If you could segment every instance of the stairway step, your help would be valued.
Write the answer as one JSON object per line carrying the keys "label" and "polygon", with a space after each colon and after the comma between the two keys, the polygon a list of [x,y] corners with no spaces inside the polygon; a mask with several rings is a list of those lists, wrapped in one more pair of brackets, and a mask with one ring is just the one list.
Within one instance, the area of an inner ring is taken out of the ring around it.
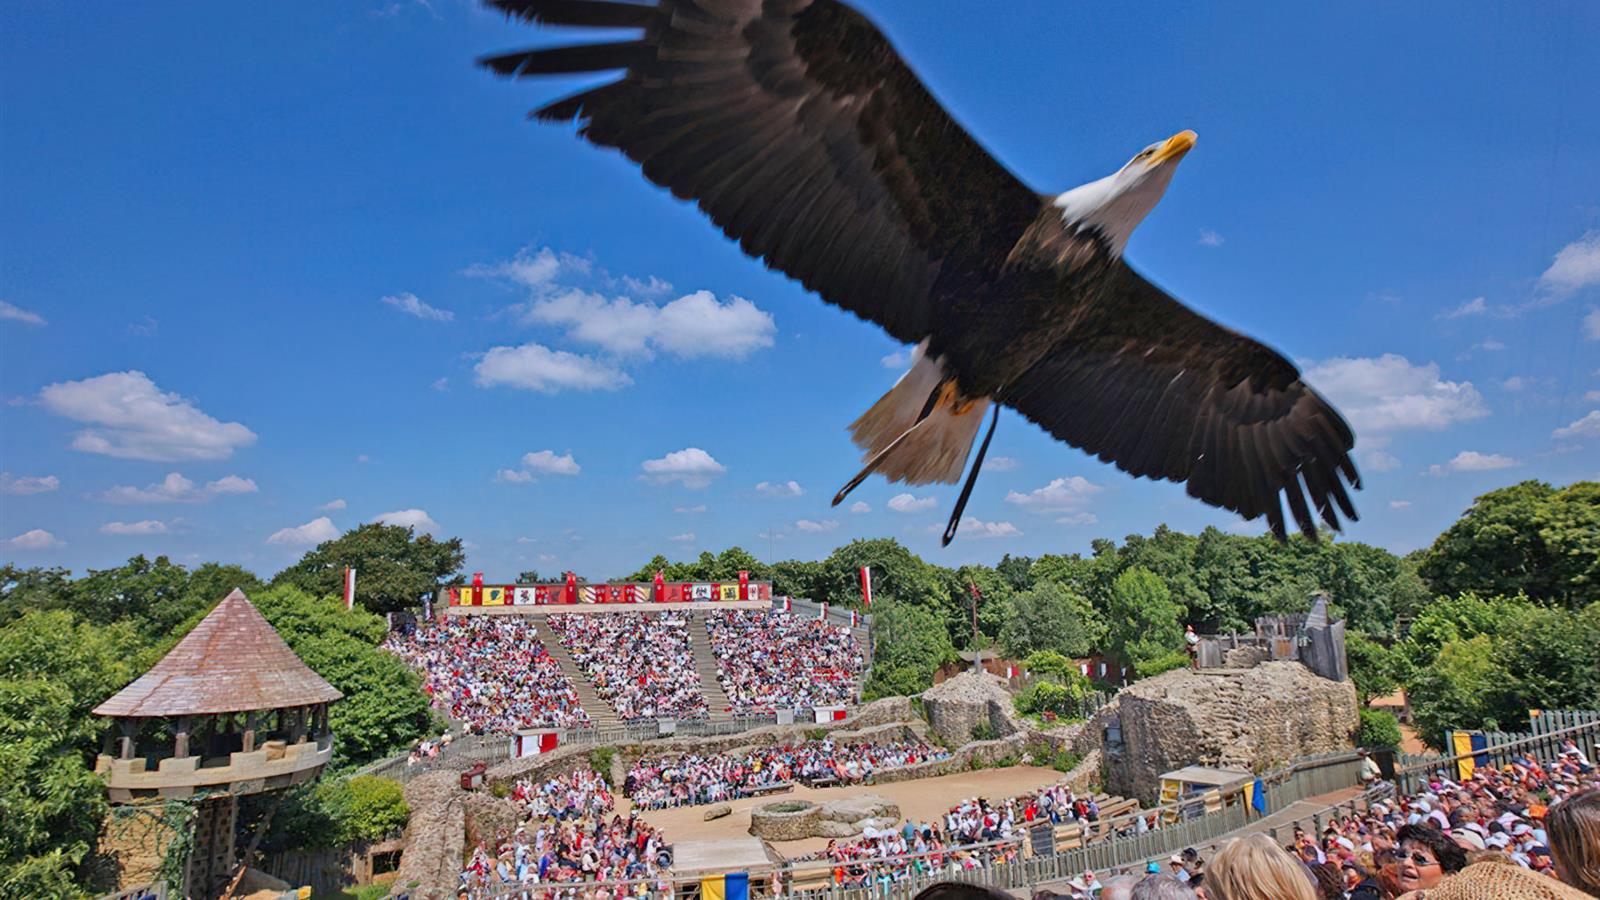
{"label": "stairway step", "polygon": [[577,664],[566,647],[547,622],[537,622],[536,627],[539,639],[560,666],[563,673],[572,685],[582,707],[595,727],[608,727],[620,725],[621,721],[613,706],[600,697],[592,682]]}

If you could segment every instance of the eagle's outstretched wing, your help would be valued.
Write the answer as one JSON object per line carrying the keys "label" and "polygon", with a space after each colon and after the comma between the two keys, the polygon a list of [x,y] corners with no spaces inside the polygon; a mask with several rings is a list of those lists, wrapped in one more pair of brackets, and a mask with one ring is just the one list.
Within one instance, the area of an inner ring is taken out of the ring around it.
{"label": "eagle's outstretched wing", "polygon": [[1271,349],[1193,312],[1121,262],[1108,274],[1106,290],[1074,326],[1073,335],[1002,393],[1000,399],[1057,437],[1133,475],[1186,483],[1189,495],[1252,519],[1265,514],[1275,535],[1286,535],[1280,492],[1302,532],[1314,538],[1317,525],[1307,501],[1330,527],[1339,529],[1339,512],[1352,521],[1358,518],[1340,477],[1357,489],[1361,481],[1350,456],[1355,437],[1339,413],[1303,380],[1294,365]]}
{"label": "eagle's outstretched wing", "polygon": [[483,63],[503,75],[536,76],[623,70],[619,79],[541,108],[535,114],[543,120],[577,120],[588,141],[623,151],[651,181],[697,203],[744,251],[803,283],[826,300],[878,324],[902,342],[917,343],[933,329],[940,286],[979,283],[1002,266],[1013,241],[1037,215],[1040,199],[992,157],[956,123],[900,58],[883,34],[858,12],[837,0],[661,0],[655,5],[595,0],[489,0],[507,13],[547,25],[642,29],[637,39],[515,52],[485,58]]}

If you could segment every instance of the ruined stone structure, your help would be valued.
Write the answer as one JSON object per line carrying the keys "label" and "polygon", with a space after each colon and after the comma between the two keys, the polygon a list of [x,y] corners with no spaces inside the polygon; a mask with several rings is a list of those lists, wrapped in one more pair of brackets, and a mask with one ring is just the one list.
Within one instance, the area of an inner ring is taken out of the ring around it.
{"label": "ruined stone structure", "polygon": [[305,665],[240,590],[234,590],[155,666],[93,711],[111,720],[95,770],[106,779],[110,802],[118,806],[170,800],[195,800],[194,843],[187,862],[182,897],[209,898],[222,892],[239,867],[234,844],[238,796],[280,790],[316,777],[332,756],[332,735],[328,727],[328,705],[343,695]]}
{"label": "ruined stone structure", "polygon": [[969,670],[949,679],[922,694],[922,702],[930,728],[949,746],[961,746],[974,739],[973,728],[983,724],[995,738],[1007,737],[1019,731],[1012,717],[1012,701],[1000,678],[979,670]]}
{"label": "ruined stone structure", "polygon": [[750,834],[769,841],[795,841],[813,837],[846,838],[861,834],[868,827],[884,829],[899,823],[900,811],[897,805],[879,796],[865,794],[819,803],[803,800],[781,800],[751,809]]}
{"label": "ruined stone structure", "polygon": [[1298,662],[1269,661],[1248,669],[1180,669],[1137,682],[1120,692],[1115,701],[1090,721],[1103,740],[1106,790],[1155,803],[1161,773],[1192,765],[1263,772],[1300,757],[1349,749],[1358,722],[1356,693],[1350,682],[1323,679]]}

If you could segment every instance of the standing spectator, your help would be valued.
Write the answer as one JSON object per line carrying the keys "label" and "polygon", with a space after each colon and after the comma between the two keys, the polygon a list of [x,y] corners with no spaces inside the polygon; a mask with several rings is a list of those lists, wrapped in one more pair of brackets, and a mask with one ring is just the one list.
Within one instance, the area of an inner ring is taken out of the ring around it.
{"label": "standing spectator", "polygon": [[[1546,816],[1550,850],[1555,871],[1562,881],[1594,897],[1600,897],[1600,789],[1572,796],[1552,806]],[[1579,764],[1587,766],[1587,759]]]}

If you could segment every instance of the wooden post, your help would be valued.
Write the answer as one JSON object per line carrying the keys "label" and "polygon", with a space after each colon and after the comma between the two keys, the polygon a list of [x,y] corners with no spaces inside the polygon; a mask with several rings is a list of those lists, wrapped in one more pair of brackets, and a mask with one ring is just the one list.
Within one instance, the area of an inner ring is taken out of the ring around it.
{"label": "wooden post", "polygon": [[257,720],[257,712],[252,710],[247,712],[245,722],[245,728],[242,738],[242,751],[247,753],[255,751]]}
{"label": "wooden post", "polygon": [[188,716],[182,716],[177,719],[175,734],[174,749],[174,757],[180,759],[189,757],[190,729],[191,721]]}

